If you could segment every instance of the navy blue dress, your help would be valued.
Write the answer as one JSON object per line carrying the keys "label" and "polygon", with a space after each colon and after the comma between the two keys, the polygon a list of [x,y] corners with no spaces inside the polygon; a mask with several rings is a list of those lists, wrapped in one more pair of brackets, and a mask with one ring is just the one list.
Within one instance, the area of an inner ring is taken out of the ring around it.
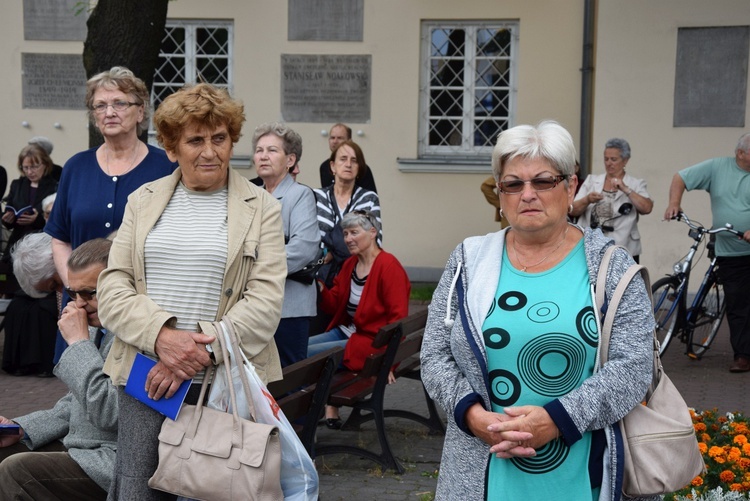
{"label": "navy blue dress", "polygon": [[[148,145],[149,152],[141,163],[124,175],[116,176],[108,176],[100,167],[96,159],[96,147],[79,153],[70,158],[64,166],[52,212],[44,230],[54,238],[71,244],[73,250],[88,240],[107,236],[121,226],[128,197],[131,193],[144,184],[171,174],[177,165],[169,160],[164,150]],[[54,358],[56,363],[67,345],[59,334]],[[67,303],[70,298],[64,293],[63,304]]]}
{"label": "navy blue dress", "polygon": [[108,176],[100,167],[96,159],[96,147],[73,155],[65,164],[58,188],[57,195],[53,209],[44,231],[54,238],[71,244],[73,250],[88,240],[107,236],[121,225],[128,196],[142,185],[171,174],[177,165],[171,162],[163,150],[149,145],[149,152],[142,162],[129,172],[120,176]]}

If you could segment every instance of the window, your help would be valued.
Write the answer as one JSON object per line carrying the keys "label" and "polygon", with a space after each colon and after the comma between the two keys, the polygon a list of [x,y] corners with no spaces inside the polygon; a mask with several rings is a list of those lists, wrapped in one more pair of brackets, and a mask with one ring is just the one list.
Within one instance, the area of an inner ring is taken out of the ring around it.
{"label": "window", "polygon": [[512,124],[515,105],[515,68],[518,24],[506,22],[431,22],[423,22],[422,33],[423,64],[421,74],[420,101],[419,148],[420,157],[489,157],[498,134]]}
{"label": "window", "polygon": [[188,83],[207,82],[231,90],[233,57],[232,53],[233,27],[231,22],[213,21],[202,21],[168,20],[165,28],[165,32],[155,73],[152,91],[152,103],[154,110],[168,96]]}

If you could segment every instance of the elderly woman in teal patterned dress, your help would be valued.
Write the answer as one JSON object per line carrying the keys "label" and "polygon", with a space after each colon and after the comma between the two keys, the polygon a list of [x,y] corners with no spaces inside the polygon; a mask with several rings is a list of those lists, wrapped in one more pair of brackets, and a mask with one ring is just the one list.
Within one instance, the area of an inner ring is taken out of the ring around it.
{"label": "elderly woman in teal patterned dress", "polygon": [[[449,417],[437,492],[437,499],[545,500],[558,499],[590,501],[619,499],[622,464],[617,462],[616,423],[642,400],[651,379],[653,315],[643,280],[631,282],[615,317],[608,362],[598,366],[599,314],[594,308],[593,289],[602,255],[611,242],[598,231],[584,230],[567,222],[577,183],[574,173],[575,149],[570,134],[557,123],[548,121],[535,126],[518,126],[501,133],[493,154],[493,171],[498,183],[500,204],[511,226],[501,231],[464,240],[452,254],[432,300],[422,350],[422,378],[429,393],[445,409]],[[605,281],[608,297],[633,259],[624,250],[617,250]]]}

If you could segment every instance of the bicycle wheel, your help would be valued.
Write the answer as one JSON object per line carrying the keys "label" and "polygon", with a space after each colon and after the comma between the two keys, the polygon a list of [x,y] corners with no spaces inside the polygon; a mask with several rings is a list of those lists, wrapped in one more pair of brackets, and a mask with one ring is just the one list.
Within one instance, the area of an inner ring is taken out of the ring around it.
{"label": "bicycle wheel", "polygon": [[663,356],[671,340],[677,333],[677,322],[679,315],[679,309],[677,291],[680,283],[678,278],[674,276],[669,276],[660,279],[653,284],[652,288],[652,292],[654,304],[654,315],[656,323],[656,335],[660,345],[659,354]]}
{"label": "bicycle wheel", "polygon": [[716,281],[715,275],[712,275],[705,287],[706,293],[689,316],[690,320],[689,325],[693,334],[689,336],[690,348],[688,355],[692,358],[700,359],[708,349],[715,338],[720,327],[726,311],[726,304],[722,285]]}

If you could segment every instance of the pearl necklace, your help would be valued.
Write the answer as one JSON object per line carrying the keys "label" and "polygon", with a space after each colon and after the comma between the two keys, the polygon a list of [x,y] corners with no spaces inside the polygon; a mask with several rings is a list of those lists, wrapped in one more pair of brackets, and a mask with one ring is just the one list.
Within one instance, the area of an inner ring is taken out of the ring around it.
{"label": "pearl necklace", "polygon": [[516,246],[516,240],[514,237],[512,246],[513,250],[515,259],[520,266],[522,272],[526,272],[529,267],[535,267],[540,265],[543,263],[560,248],[565,241],[570,227],[568,224],[564,233],[563,238],[552,251],[535,264],[531,265],[524,265],[521,261],[518,254]]}
{"label": "pearl necklace", "polygon": [[[133,151],[133,156],[129,167],[124,171],[118,175],[120,176],[125,174],[132,170],[135,164],[138,154],[138,149],[140,141],[139,139],[135,145]],[[112,176],[109,169],[109,146],[105,144],[105,157],[106,159],[105,170],[108,176]]]}

